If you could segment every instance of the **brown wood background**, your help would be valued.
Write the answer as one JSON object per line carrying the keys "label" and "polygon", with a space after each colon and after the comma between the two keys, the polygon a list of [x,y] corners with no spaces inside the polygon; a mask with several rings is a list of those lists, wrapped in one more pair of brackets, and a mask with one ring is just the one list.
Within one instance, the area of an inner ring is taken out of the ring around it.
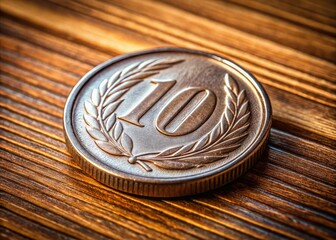
{"label": "brown wood background", "polygon": [[[260,238],[265,239],[290,238],[299,239],[318,238],[331,239],[335,237],[336,133],[335,113],[336,101],[336,70],[335,66],[336,42],[336,4],[335,0],[319,1],[311,0],[299,1],[283,0],[177,1],[81,0],[50,0],[46,1],[0,0],[1,12],[0,153],[0,238],[66,239],[70,238],[91,239],[219,239],[223,238],[238,239]],[[209,51],[230,59],[252,72],[264,85],[272,101],[274,118],[268,150],[261,161],[243,177],[227,186],[207,194],[179,199],[156,200],[128,195],[106,187],[87,176],[74,163],[66,148],[62,131],[62,112],[67,96],[80,77],[96,65],[112,57],[125,53],[162,46],[179,46]]]}

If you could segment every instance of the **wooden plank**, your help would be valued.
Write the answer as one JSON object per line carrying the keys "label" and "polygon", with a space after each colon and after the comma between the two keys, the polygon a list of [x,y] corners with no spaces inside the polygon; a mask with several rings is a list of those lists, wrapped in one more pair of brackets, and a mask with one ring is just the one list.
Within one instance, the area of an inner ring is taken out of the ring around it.
{"label": "wooden plank", "polygon": [[[53,0],[12,1],[4,0],[0,2],[1,19],[0,28],[0,199],[0,237],[6,239],[73,239],[221,239],[225,238],[242,239],[258,238],[267,239],[291,238],[298,239],[331,239],[335,236],[336,212],[336,94],[335,54],[336,50],[335,31],[336,27],[334,2],[325,0],[316,2],[311,0],[294,2],[288,0],[252,1],[231,0],[223,2],[215,1],[162,1],[80,0],[73,1]],[[119,54],[161,46],[175,46],[188,47],[212,52],[230,58],[252,72],[262,83],[270,96],[274,115],[270,139],[267,150],[253,169],[236,181],[224,187],[205,194],[178,199],[151,199],[129,195],[104,186],[85,174],[72,160],[64,141],[62,121],[63,109],[67,96],[80,77],[96,65]]]}

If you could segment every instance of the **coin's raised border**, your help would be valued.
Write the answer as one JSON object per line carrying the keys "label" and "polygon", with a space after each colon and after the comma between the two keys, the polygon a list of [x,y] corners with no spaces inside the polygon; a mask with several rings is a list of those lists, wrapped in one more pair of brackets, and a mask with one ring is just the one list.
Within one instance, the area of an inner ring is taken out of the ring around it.
{"label": "coin's raised border", "polygon": [[[189,195],[199,193],[217,188],[237,178],[251,168],[256,161],[261,156],[264,149],[266,147],[271,125],[271,106],[267,95],[260,83],[248,72],[235,63],[216,55],[200,51],[181,48],[161,48],[157,49],[123,55],[109,60],[99,65],[86,74],[77,84],[71,92],[65,106],[64,113],[64,129],[66,142],[70,152],[76,161],[84,171],[100,182],[119,190],[138,195],[156,197],[175,197]],[[189,177],[180,177],[172,179],[152,179],[124,173],[119,171],[109,171],[88,156],[89,155],[77,140],[72,127],[72,111],[76,98],[77,94],[89,79],[98,72],[112,64],[128,58],[145,54],[156,53],[162,53],[165,52],[180,52],[206,56],[221,62],[233,68],[246,77],[254,86],[258,91],[262,100],[265,110],[264,122],[259,135],[253,145],[246,151],[236,159],[225,165],[212,171],[209,171],[204,174],[198,174],[197,177],[193,176]]]}

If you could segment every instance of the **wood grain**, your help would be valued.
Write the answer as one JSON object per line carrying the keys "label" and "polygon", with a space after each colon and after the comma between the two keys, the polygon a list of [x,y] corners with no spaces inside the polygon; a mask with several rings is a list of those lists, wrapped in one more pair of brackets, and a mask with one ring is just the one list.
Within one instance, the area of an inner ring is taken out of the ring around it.
{"label": "wood grain", "polygon": [[[0,5],[1,14],[0,35],[1,47],[0,62],[1,69],[0,96],[0,237],[6,239],[110,239],[251,239],[255,238],[270,239],[288,238],[301,239],[333,239],[336,235],[336,150],[336,94],[335,56],[336,52],[336,14],[335,1],[264,1],[260,0],[250,1],[236,0],[222,1],[170,1],[78,0],[74,1],[52,0],[13,1],[1,0]],[[250,71],[261,81],[270,96],[274,113],[272,130],[267,151],[254,168],[238,180],[218,190],[201,195],[177,199],[156,200],[128,195],[106,187],[84,174],[73,161],[65,145],[62,129],[63,106],[69,93],[80,77],[96,65],[119,54],[161,46],[179,46],[209,51],[231,59]]]}

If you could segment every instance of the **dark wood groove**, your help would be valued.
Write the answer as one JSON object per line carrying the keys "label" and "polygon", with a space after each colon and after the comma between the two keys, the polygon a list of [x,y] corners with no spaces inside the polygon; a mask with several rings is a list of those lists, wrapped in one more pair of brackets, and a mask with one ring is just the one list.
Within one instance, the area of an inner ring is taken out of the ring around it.
{"label": "dark wood groove", "polygon": [[[211,205],[215,209],[220,208],[219,211],[223,210],[222,209],[222,205],[226,205],[229,204],[238,211],[242,208],[248,209],[250,211],[257,213],[262,217],[277,221],[277,222],[282,223],[291,227],[295,226],[295,229],[302,231],[306,234],[310,234],[320,238],[322,236],[327,237],[332,237],[334,232],[332,228],[325,228],[320,225],[306,222],[298,217],[290,214],[284,215],[279,211],[271,206],[253,199],[249,199],[244,196],[239,195],[234,193],[229,196],[218,196],[219,200],[221,201],[220,204],[218,202],[211,199],[202,201],[202,204]],[[199,201],[196,199],[197,203]]]}
{"label": "dark wood groove", "polygon": [[[38,45],[40,48],[60,54],[84,63],[89,64],[92,66],[96,65],[114,56],[118,55],[118,53],[112,52],[106,53],[97,49],[93,49],[68,40],[64,38],[43,31],[37,28],[33,27],[29,27],[24,25],[11,16],[4,14],[7,18],[3,19],[3,23],[0,28],[2,32],[13,37],[15,37],[22,41],[26,42],[35,46]],[[28,32],[30,34],[30,38],[28,39],[25,38],[24,32]],[[82,55],[87,55],[87,58],[83,58]],[[94,51],[94,54],[91,53]]]}
{"label": "dark wood groove", "polygon": [[[46,43],[40,42],[39,43],[39,44],[43,44],[44,46],[45,47],[46,47],[45,44]],[[51,49],[54,51],[58,50],[60,49],[53,49],[55,48]],[[40,31],[40,35],[42,34],[46,34],[41,32]],[[63,52],[62,52],[63,55],[67,53]],[[107,55],[107,58],[106,58],[103,60],[102,61],[106,60],[108,57]],[[11,30],[13,27],[15,26],[11,26]],[[15,35],[17,35],[17,31],[16,34],[14,34]],[[291,77],[293,76],[289,75],[287,76],[291,76]],[[302,80],[302,76],[300,79]],[[315,83],[311,82],[309,83],[313,83],[313,84]],[[37,38],[35,41],[38,40]],[[25,29],[26,31],[28,30],[26,29]],[[274,71],[274,69],[271,70]],[[70,56],[73,57],[75,56]],[[9,29],[8,31],[10,31]],[[12,34],[13,36],[13,32]]]}
{"label": "dark wood groove", "polygon": [[[309,159],[314,162],[334,169],[336,168],[336,151],[331,147],[326,146],[315,141],[309,140],[275,128],[271,128],[270,143],[275,147],[286,149],[286,152],[296,154],[294,155],[303,156],[307,159]],[[316,152],[316,148],[324,150],[322,151]]]}
{"label": "dark wood groove", "polygon": [[33,59],[2,48],[1,53],[0,59],[5,62],[16,67],[22,67],[23,70],[29,71],[42,77],[44,77],[56,84],[60,84],[64,88],[72,87],[76,84],[78,79],[80,79],[80,76],[75,76],[70,72],[62,71],[61,69],[57,69],[51,66]]}
{"label": "dark wood groove", "polygon": [[[336,148],[336,144],[335,140],[325,136],[322,136],[320,133],[307,131],[301,127],[285,121],[284,119],[276,119],[273,117],[272,125],[272,129],[280,130],[280,131],[288,133],[289,135],[293,135],[301,138],[310,142],[315,142],[327,148],[334,149]],[[317,158],[318,156],[318,152],[316,152],[316,153],[309,156]],[[296,148],[296,151],[302,151],[298,148]],[[325,153],[322,153],[322,156],[325,156]],[[333,165],[336,163],[330,163],[329,164]],[[295,143],[293,147],[295,150]],[[282,141],[279,138],[278,141]],[[331,120],[332,118],[332,114],[331,116]]]}
{"label": "dark wood groove", "polygon": [[[122,193],[119,194],[123,195]],[[39,172],[38,174],[40,174]],[[124,197],[126,196],[122,196]]]}
{"label": "dark wood groove", "polygon": [[[133,1],[133,6],[132,4],[124,5],[122,1],[118,0],[117,1],[115,0],[117,4],[118,7],[124,9],[125,11],[129,11],[137,13],[137,11],[140,11],[144,9],[142,8],[134,8],[134,3]],[[146,12],[142,11],[141,13],[149,17],[153,17],[157,19],[159,22],[159,19],[156,17],[158,16],[153,16],[152,12]],[[286,63],[276,63],[282,65],[288,67],[286,68],[291,67],[287,65],[288,63],[288,62]],[[232,55],[233,59],[240,59],[241,57],[234,55]],[[300,67],[300,71],[305,71],[308,69],[301,69]],[[328,62],[323,60],[324,64],[328,64]],[[162,21],[166,19],[160,18],[161,22]],[[173,26],[176,27],[178,27],[178,24],[177,24]],[[326,77],[322,75],[321,75],[320,77]],[[264,68],[268,66],[263,66]],[[330,66],[331,67],[333,64],[330,65]],[[245,57],[244,60],[246,60]],[[227,54],[226,52],[225,55]],[[132,3],[131,1],[130,3]],[[166,6],[168,6],[167,4]],[[132,5],[133,7],[131,7]],[[249,61],[248,59],[247,61]],[[296,69],[295,67],[294,69]],[[273,70],[272,68],[271,70]],[[311,72],[310,74],[312,74]],[[315,73],[316,75],[316,72]]]}
{"label": "dark wood groove", "polygon": [[[238,205],[240,202],[239,198],[243,190],[246,194],[250,200],[258,202],[262,201],[262,203],[270,207],[272,211],[269,209],[262,209],[263,214],[273,213],[274,210],[282,211],[280,217],[285,219],[290,218],[290,224],[293,220],[292,217],[301,219],[301,221],[305,221],[309,225],[314,222],[318,226],[325,226],[333,230],[334,223],[334,219],[329,216],[321,212],[317,211],[313,209],[309,209],[309,215],[306,215],[307,209],[299,204],[288,200],[276,194],[259,189],[254,185],[243,179],[238,182],[239,183],[229,185],[225,188],[222,188],[217,194],[216,192],[216,197],[220,199],[228,199],[232,202],[235,198]],[[254,206],[253,204],[249,204],[250,207]],[[246,198],[245,196],[242,197]]]}
{"label": "dark wood groove", "polygon": [[[12,133],[26,139],[34,142],[43,146],[54,150],[67,155],[70,156],[64,142],[60,142],[56,140],[50,138],[45,135],[40,136],[39,133],[25,133],[25,131],[22,131],[23,128],[11,123],[5,122],[3,121],[0,127],[1,130]],[[43,140],[48,140],[48,142],[44,142]],[[13,129],[16,128],[18,129]]]}
{"label": "dark wood groove", "polygon": [[[12,210],[4,208],[0,208],[0,218],[5,218],[9,221],[4,222],[4,226],[9,228],[13,231],[20,232],[21,234],[30,238],[39,239],[44,239],[49,237],[47,236],[52,236],[56,239],[65,239],[66,237],[65,235],[56,231],[50,229],[33,221],[29,220],[22,216],[20,216],[13,212]],[[10,225],[7,223],[10,221]],[[39,230],[37,233],[37,229]]]}
{"label": "dark wood groove", "polygon": [[[334,102],[336,101],[334,101],[329,99],[329,102],[327,98],[319,97],[321,98],[316,98],[322,103],[328,106],[336,106]],[[305,97],[310,96],[314,96],[314,94],[312,94],[313,93],[306,90],[302,90],[301,88],[301,95]],[[273,79],[270,79],[269,77],[267,78],[268,84],[272,82],[273,83],[279,83],[279,82]],[[284,86],[287,84],[285,82],[281,82],[283,87]],[[67,8],[68,4],[65,5],[67,6],[63,5],[62,6]],[[264,77],[262,74],[260,75]],[[330,96],[333,98],[331,94]],[[56,3],[59,4],[59,2]],[[308,93],[309,93],[311,94],[307,94]],[[132,28],[131,30],[133,30]],[[262,78],[261,80],[263,80]],[[317,94],[316,96],[318,96]],[[316,102],[316,99],[315,100]]]}
{"label": "dark wood groove", "polygon": [[[267,163],[267,168],[269,168],[273,170],[269,175],[271,175],[280,180],[286,182],[291,182],[291,180],[296,179],[300,180],[305,182],[299,186],[299,188],[310,193],[326,199],[331,202],[335,202],[335,197],[333,194],[336,190],[334,185],[319,182],[318,180],[315,180],[297,171],[292,170],[272,162]],[[261,173],[265,174],[265,171],[262,166],[262,168]],[[287,174],[287,179],[286,177]]]}
{"label": "dark wood groove", "polygon": [[[224,230],[227,232],[228,232],[232,231],[229,229]],[[237,229],[235,229],[239,231],[241,230]],[[217,235],[219,233],[218,231]],[[225,236],[225,235],[226,234],[222,235]],[[224,227],[224,226],[223,225],[223,227]],[[233,232],[234,232],[234,231],[233,230]]]}
{"label": "dark wood groove", "polygon": [[[62,129],[62,119],[60,118],[54,121],[55,120],[51,120],[50,121],[51,117],[45,114],[39,114],[46,118],[37,117],[33,114],[37,112],[35,109],[32,109],[27,107],[22,104],[17,103],[17,108],[15,108],[8,104],[0,103],[1,108],[1,112],[10,111],[25,117],[31,120],[33,120],[44,124],[43,128],[44,127],[52,127],[57,129],[57,131],[61,131]],[[2,97],[0,97],[0,99],[4,102],[8,102],[9,100]],[[47,125],[49,126],[44,126]]]}
{"label": "dark wood groove", "polygon": [[[278,182],[280,181],[274,181],[273,179],[272,185],[267,190],[264,186],[257,183],[256,180],[258,177],[258,175],[252,175],[242,179],[242,182],[248,186],[253,187],[259,186],[259,191],[262,192],[267,195],[272,195],[277,198],[283,199],[284,201],[289,202],[295,206],[299,206],[306,210],[308,207],[310,212],[314,212],[326,219],[332,222],[336,221],[335,220],[334,216],[331,214],[324,211],[319,210],[319,209],[315,207],[318,206],[315,202],[312,207],[302,203],[298,200],[301,198],[297,198],[294,200],[287,196],[284,192],[285,191],[278,191],[276,190],[280,189],[281,183]],[[270,180],[269,178],[265,180]]]}
{"label": "dark wood groove", "polygon": [[[290,235],[288,232],[282,231],[278,229],[278,231],[272,231],[274,229],[269,229],[270,231],[263,231],[267,223],[269,224],[271,222],[266,219],[262,219],[261,221],[253,214],[250,213],[248,214],[250,222],[254,225],[252,227],[251,225],[249,230],[256,233],[251,237],[258,238],[279,238]],[[167,203],[177,208],[185,211],[189,211],[192,213],[197,214],[201,217],[205,218],[209,218],[209,212],[212,212],[214,208],[212,206],[206,205],[201,202],[192,202],[188,201],[180,201],[176,203],[172,201]],[[225,212],[222,207],[221,211],[217,211],[216,213],[212,215],[210,219],[215,219],[220,217],[225,219],[230,220],[229,215],[235,217],[236,215],[232,213],[232,208],[230,212]],[[192,206],[200,203],[204,207],[198,208]],[[244,215],[240,213],[240,218],[246,221],[246,219],[244,219]],[[194,208],[199,209],[197,212],[193,211]],[[237,227],[239,230],[239,225]],[[285,227],[281,226],[283,228],[287,228]],[[286,229],[288,231],[290,229]]]}
{"label": "dark wood groove", "polygon": [[[72,4],[64,4],[66,3],[60,5],[63,6],[63,7],[73,11],[76,11],[82,14],[86,14],[89,12],[93,12],[87,10],[90,9],[90,8],[84,9],[81,11],[77,8],[75,7],[80,7],[80,8],[84,5],[74,5],[74,7],[72,8],[68,7]],[[113,23],[113,22],[108,20],[108,18],[104,18],[96,14],[92,14],[87,16],[91,16],[94,18],[98,18],[103,21],[105,21],[109,23]],[[96,9],[105,13],[109,13],[106,9],[102,8],[96,8]],[[142,22],[137,22],[134,20],[131,21],[136,22],[135,23],[144,25],[144,23]],[[122,18],[119,16],[117,16],[124,20],[130,21],[129,19]],[[93,5],[91,5],[90,4],[91,10],[92,10],[92,7],[97,7]],[[59,5],[60,3],[60,1],[54,2]],[[185,39],[181,36],[178,36],[178,38],[183,39]],[[136,31],[137,30],[133,28],[129,30],[132,30]],[[289,76],[291,77],[293,76],[284,74],[285,76]],[[274,71],[274,69],[269,69],[270,71]],[[160,29],[156,29],[154,30],[160,31]],[[118,6],[122,9],[123,9],[122,6]],[[244,59],[244,61],[249,61],[246,59]],[[148,24],[146,26],[150,27]],[[255,62],[252,64],[256,64]],[[301,81],[304,79],[300,79]],[[156,37],[158,36],[153,36]],[[215,48],[214,50],[216,51]],[[265,67],[267,66],[262,66]],[[279,73],[281,72],[276,72]],[[52,1],[54,0],[50,0]],[[283,74],[282,72],[281,74]],[[239,57],[238,58],[239,60]]]}
{"label": "dark wood groove", "polygon": [[[335,172],[334,168],[329,167],[322,164],[317,163],[308,159],[300,157],[290,153],[288,153],[282,150],[272,146],[269,148],[276,151],[272,151],[273,154],[271,162],[285,168],[290,166],[289,170],[296,171],[302,170],[301,174],[306,176],[334,187],[336,186],[335,177],[336,172]],[[288,160],[295,157],[296,161],[296,165],[292,166],[288,164]],[[317,174],[316,171],[319,171],[323,174]]]}
{"label": "dark wood groove", "polygon": [[[29,86],[37,88],[50,95],[55,95],[55,98],[64,99],[69,95],[71,88],[71,87],[52,81],[34,73],[30,72],[18,67],[11,63],[2,61],[1,64],[1,68],[3,72],[2,74],[5,74],[10,76],[14,78],[18,81],[24,82]],[[53,88],[59,90],[56,92],[52,92]],[[45,84],[40,84],[40,83],[44,83]]]}
{"label": "dark wood groove", "polygon": [[[74,214],[75,213],[69,214],[72,210],[72,208],[68,205],[55,199],[53,199],[45,194],[41,194],[36,191],[35,194],[39,196],[44,199],[46,203],[53,204],[59,203],[60,207],[58,209],[60,213],[64,216],[76,219],[77,218],[79,217]],[[30,190],[25,187],[25,186],[20,184],[16,182],[18,176],[14,173],[12,173],[7,175],[6,178],[1,177],[3,183],[2,187],[6,188],[6,191],[10,191],[10,188],[7,186],[13,183],[14,183],[17,189],[17,192],[24,196],[26,195],[26,193]],[[112,238],[113,234],[109,231],[108,225],[106,226],[100,228],[102,229],[96,229],[96,230],[100,231],[96,233],[103,235],[107,239]],[[84,226],[89,227],[88,224],[88,219],[92,219],[92,215],[84,213],[84,211],[83,211],[78,214],[80,215],[84,215],[86,219],[87,220],[82,220],[81,224],[84,224]],[[120,234],[124,234],[129,237],[136,236],[130,232],[121,231],[123,232],[119,233]],[[36,201],[35,196],[34,197],[34,198],[29,199],[32,201]],[[67,215],[65,211],[70,211]],[[140,239],[144,239],[143,236],[142,238],[138,238]],[[32,182],[29,179],[28,182]],[[119,239],[123,239],[120,236]],[[64,206],[64,209],[61,208]],[[109,223],[112,225],[110,221]],[[0,170],[2,169],[1,167]],[[94,229],[89,229],[92,230]]]}
{"label": "dark wood groove", "polygon": [[26,237],[17,232],[14,231],[4,227],[0,226],[0,237],[4,238],[2,239],[14,240],[14,239],[18,240],[22,240],[31,239],[31,238]]}
{"label": "dark wood groove", "polygon": [[[6,110],[3,107],[2,112],[2,113],[6,113],[0,115],[1,119],[6,120],[25,128],[34,133],[38,133],[53,139],[57,141],[64,142],[63,134],[61,133],[55,135],[54,133],[58,131],[57,129],[49,127],[43,126],[44,127],[38,126],[39,122],[34,121],[30,119],[23,115],[18,114],[20,113],[13,112]],[[53,130],[53,134],[50,134],[49,130]],[[26,123],[27,119],[29,122],[29,124]],[[13,116],[15,117],[17,118],[13,118]]]}
{"label": "dark wood groove", "polygon": [[[88,200],[92,200],[92,197],[80,197],[81,195],[79,194],[87,194],[87,193],[74,188],[69,186],[66,186],[67,190],[71,190],[74,194],[78,194],[77,195],[78,200],[82,200],[86,199]],[[95,206],[100,208],[105,211],[109,211],[113,208],[112,204],[114,204],[112,201],[107,204],[105,201],[99,201]],[[176,236],[180,237],[180,239],[183,237],[187,237],[184,239],[190,239],[191,235],[182,236],[180,232],[177,236],[177,234],[172,234],[176,237],[173,239],[177,239]],[[9,156],[6,156],[6,160],[13,163],[17,164],[19,163]],[[142,215],[139,213],[135,213],[134,212],[133,217],[134,218],[134,215],[139,216],[141,216],[141,218],[145,218],[147,219],[151,218],[150,216],[146,216]],[[153,224],[154,225],[155,225],[158,218],[154,218],[152,224],[143,227],[146,227],[151,229]],[[34,172],[34,174],[43,175],[46,173],[40,172]],[[118,214],[126,213],[124,212],[128,210],[125,207],[125,209]],[[126,218],[127,216],[129,220],[134,221],[132,218],[127,215],[125,215]],[[22,163],[17,166],[25,167]],[[162,234],[165,234],[164,230],[163,232],[162,230]],[[173,238],[171,235],[168,237]],[[122,208],[121,204],[120,206],[117,206]],[[123,217],[120,214],[119,217]],[[179,230],[183,231],[183,228]],[[49,176],[45,176],[43,177],[47,177]],[[152,229],[156,229],[158,228],[154,228]],[[169,235],[165,235],[166,237]],[[193,236],[196,237],[197,235]],[[27,161],[29,160],[24,160]],[[32,172],[34,171],[33,169]],[[165,236],[160,236],[163,237]]]}
{"label": "dark wood groove", "polygon": [[[324,1],[323,4],[316,4],[316,2],[307,0],[305,4],[300,3],[298,6],[294,6],[294,8],[298,9],[302,9],[305,10],[310,13],[312,12],[315,14],[313,15],[318,15],[326,17],[331,19],[335,21],[331,22],[334,24],[332,25],[336,25],[335,20],[335,10],[331,7],[333,7],[334,3],[330,2],[329,4],[328,1]],[[284,0],[284,4],[290,6],[292,10],[293,8],[293,6],[291,6],[291,1]],[[269,4],[273,4],[278,2],[280,1],[274,1],[272,2],[267,3]],[[329,12],[332,11],[331,15],[326,13]]]}
{"label": "dark wood groove", "polygon": [[[262,66],[265,67],[267,66]],[[236,57],[237,57],[237,56],[236,55]],[[301,70],[302,70],[302,69],[301,68]]]}
{"label": "dark wood groove", "polygon": [[[270,19],[266,16],[260,16],[251,11],[245,11],[247,10],[229,2],[222,2],[210,1],[202,7],[187,1],[185,2],[179,2],[168,0],[161,0],[162,2],[193,14],[196,14],[222,24],[259,37],[264,38],[293,49],[303,51],[307,54],[329,61],[335,61],[332,52],[336,50],[333,47],[335,43],[332,43],[333,38],[320,34],[318,34],[314,31],[309,31],[306,29],[302,29],[298,26],[292,26],[289,24],[278,23],[278,19]],[[323,47],[329,47],[329,50],[311,46],[317,42],[309,43],[302,42],[299,45],[299,35],[308,34],[316,39],[319,35],[319,41],[316,43],[323,45]],[[248,22],[244,24],[239,24],[240,18],[246,19],[249,17],[261,20],[260,21],[259,31],[256,32]],[[275,28],[277,27],[279,32],[285,35],[281,37],[276,37],[280,34],[274,35],[271,34],[271,27]],[[230,17],[226,16],[224,18],[222,13],[226,10],[224,9],[229,9],[228,14],[232,14]],[[237,12],[241,12],[241,16],[236,16]],[[315,50],[324,51],[320,53]],[[292,34],[292,38],[287,36]],[[284,37],[287,41],[283,41]],[[324,40],[324,44],[320,43]],[[265,19],[262,23],[262,19]],[[307,47],[308,44],[311,47]]]}
{"label": "dark wood groove", "polygon": [[[330,218],[334,215],[336,215],[335,203],[314,195],[310,193],[306,192],[292,184],[287,183],[275,178],[276,177],[265,176],[261,173],[255,170],[252,170],[251,174],[247,174],[244,180],[249,181],[253,183],[260,183],[274,187],[271,192],[275,192],[276,189],[278,189],[277,194],[284,197],[284,198],[297,203],[301,203],[303,206],[308,207],[315,210],[319,209],[320,204],[324,204],[327,208],[322,212]],[[291,190],[291,194],[287,194],[285,193]],[[262,188],[264,188],[264,185],[258,185]],[[305,198],[305,201],[301,201],[302,198]],[[280,190],[281,187],[281,192]]]}
{"label": "dark wood groove", "polygon": [[[300,15],[289,12],[286,12],[281,9],[274,7],[276,6],[268,5],[268,9],[264,10],[265,5],[267,9],[267,3],[263,2],[259,2],[255,1],[254,4],[257,4],[254,6],[245,4],[244,2],[233,0],[228,0],[232,3],[236,5],[256,12],[273,17],[277,18],[283,21],[294,24],[300,27],[312,30],[328,36],[333,37],[335,36],[335,28],[332,24],[324,23],[320,21],[315,21],[312,19],[306,19]],[[272,12],[267,10],[271,9],[275,10]],[[275,11],[278,10],[278,12],[277,13],[273,12]],[[306,21],[310,21],[310,25]],[[305,23],[302,22],[305,21]],[[299,18],[300,20],[297,19]]]}
{"label": "dark wood groove", "polygon": [[[38,184],[36,181],[35,185],[36,184],[41,187],[43,186],[41,185],[39,184],[43,184],[43,182],[39,182]],[[231,231],[227,229],[227,233],[228,233]],[[35,182],[35,180],[32,179],[30,180]],[[17,183],[21,185],[23,183]],[[63,202],[65,200],[63,196]],[[47,191],[50,193],[53,193],[49,191]],[[10,171],[12,170],[7,169]],[[14,173],[13,173],[13,174],[17,175]],[[17,177],[16,180],[18,179]],[[49,194],[48,195],[49,197]]]}
{"label": "dark wood groove", "polygon": [[310,237],[303,232],[299,230],[291,228],[291,226],[285,226],[269,218],[266,218],[252,211],[253,214],[248,214],[244,215],[247,211],[225,201],[222,201],[220,205],[218,202],[213,202],[213,204],[209,204],[208,202],[198,201],[194,201],[200,204],[211,209],[224,214],[229,214],[226,209],[230,209],[233,213],[237,212],[241,212],[245,219],[250,221],[257,225],[258,223],[262,227],[269,229],[270,232],[274,234],[280,234],[278,235],[259,235],[260,238],[274,238],[272,239],[281,238],[295,238],[299,235],[303,237]]}
{"label": "dark wood groove", "polygon": [[[101,236],[91,231],[91,232],[84,228],[79,226],[74,222],[69,221],[57,215],[54,215],[50,213],[46,213],[45,209],[39,207],[27,201],[25,201],[19,196],[15,196],[9,193],[8,194],[5,189],[4,192],[0,194],[1,198],[6,209],[11,209],[14,213],[19,215],[22,217],[27,218],[28,221],[32,221],[38,224],[45,224],[49,228],[53,229],[55,231],[65,235],[66,237],[87,239],[86,235],[92,235],[97,238],[101,237]],[[69,231],[67,228],[58,223],[63,221],[67,224],[65,225],[73,226],[73,229]],[[28,215],[24,209],[31,210],[29,211],[33,212]],[[50,219],[49,222],[45,223],[43,220],[47,218]]]}
{"label": "dark wood groove", "polygon": [[7,86],[1,83],[0,84],[0,95],[8,98],[15,102],[17,102],[24,105],[28,107],[35,107],[35,108],[43,113],[48,114],[55,117],[62,118],[63,114],[63,109],[57,106],[53,105],[50,104],[42,100],[40,100],[18,91],[10,86]]}

